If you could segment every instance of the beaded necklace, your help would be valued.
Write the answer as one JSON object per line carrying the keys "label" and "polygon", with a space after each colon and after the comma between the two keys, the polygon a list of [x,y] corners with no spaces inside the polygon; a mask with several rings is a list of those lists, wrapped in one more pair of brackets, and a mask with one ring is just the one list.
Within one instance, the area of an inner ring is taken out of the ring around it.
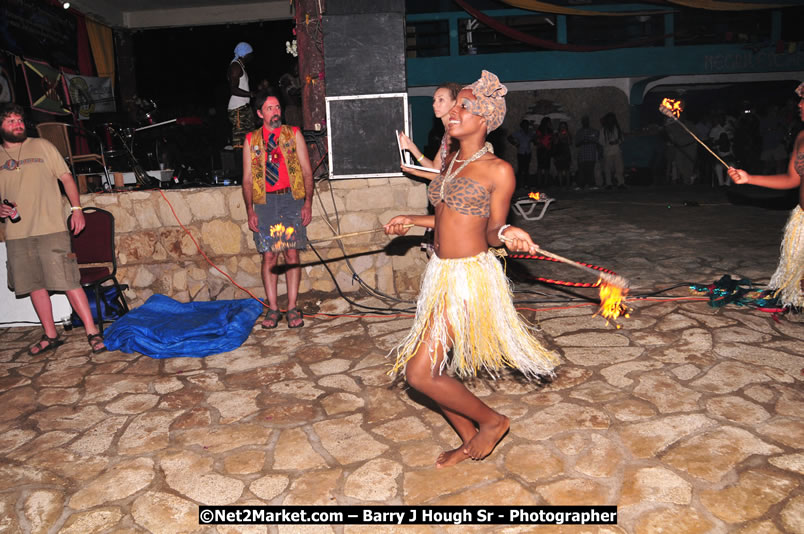
{"label": "beaded necklace", "polygon": [[1,143],[0,146],[6,154],[10,161],[9,166],[9,170],[13,170],[20,171],[21,155],[22,145],[21,143],[18,153],[16,161]]}

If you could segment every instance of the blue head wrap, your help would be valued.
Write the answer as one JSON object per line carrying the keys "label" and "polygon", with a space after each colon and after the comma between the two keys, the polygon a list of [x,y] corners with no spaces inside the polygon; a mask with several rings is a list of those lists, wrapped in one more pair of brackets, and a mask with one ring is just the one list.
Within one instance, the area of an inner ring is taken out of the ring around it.
{"label": "blue head wrap", "polygon": [[254,51],[251,45],[245,42],[241,42],[236,45],[234,51],[235,55],[235,59],[241,58],[250,53]]}

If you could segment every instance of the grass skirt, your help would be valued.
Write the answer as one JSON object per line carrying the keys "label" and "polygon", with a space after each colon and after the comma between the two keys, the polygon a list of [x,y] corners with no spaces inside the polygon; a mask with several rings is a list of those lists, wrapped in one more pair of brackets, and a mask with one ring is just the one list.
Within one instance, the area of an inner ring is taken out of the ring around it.
{"label": "grass skirt", "polygon": [[791,213],[784,230],[779,264],[769,283],[769,288],[775,290],[774,296],[779,296],[781,302],[785,305],[800,307],[804,306],[804,296],[800,287],[801,281],[804,276],[804,210],[798,205]]}
{"label": "grass skirt", "polygon": [[553,369],[559,362],[557,355],[543,347],[533,336],[536,329],[525,321],[514,308],[511,287],[499,261],[490,250],[469,258],[441,259],[434,255],[429,261],[424,274],[413,327],[405,339],[390,354],[396,358],[392,374],[401,372],[428,336],[438,343],[430,343],[431,366],[434,373],[439,354],[435,348],[452,347],[452,357],[443,357],[437,373],[445,372],[462,377],[476,376],[480,370],[486,370],[493,378],[505,366],[517,369],[527,377],[554,376]]}

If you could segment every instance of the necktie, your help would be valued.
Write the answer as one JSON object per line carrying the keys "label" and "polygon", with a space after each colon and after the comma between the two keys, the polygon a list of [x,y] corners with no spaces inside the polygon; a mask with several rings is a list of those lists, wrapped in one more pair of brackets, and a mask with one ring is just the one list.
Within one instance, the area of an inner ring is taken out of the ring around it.
{"label": "necktie", "polygon": [[265,175],[266,183],[273,187],[279,179],[279,158],[275,164],[272,160],[274,152],[277,148],[275,133],[271,133],[268,138],[266,145],[267,150],[266,153],[266,171]]}

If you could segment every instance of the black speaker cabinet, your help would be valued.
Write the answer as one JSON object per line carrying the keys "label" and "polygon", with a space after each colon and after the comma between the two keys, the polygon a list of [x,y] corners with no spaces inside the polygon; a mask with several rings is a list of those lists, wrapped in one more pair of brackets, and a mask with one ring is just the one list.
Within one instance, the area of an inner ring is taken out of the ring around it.
{"label": "black speaker cabinet", "polygon": [[359,13],[353,14],[333,15],[332,4],[328,3],[327,14],[324,19],[324,56],[327,96],[342,96],[383,93],[394,93],[406,91],[405,51],[405,27],[404,12]]}

